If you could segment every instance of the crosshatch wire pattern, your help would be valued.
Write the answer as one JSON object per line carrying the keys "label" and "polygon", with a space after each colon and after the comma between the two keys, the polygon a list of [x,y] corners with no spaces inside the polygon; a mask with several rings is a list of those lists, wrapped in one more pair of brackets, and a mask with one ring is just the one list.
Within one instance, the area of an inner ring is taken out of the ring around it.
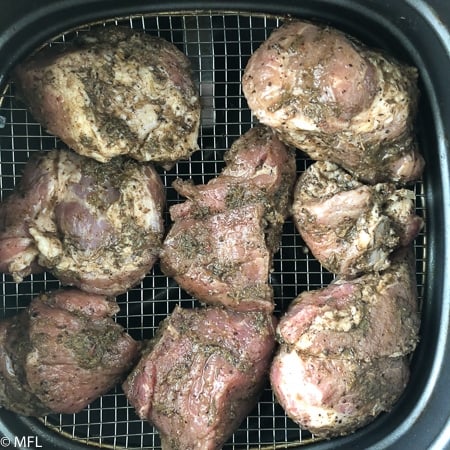
{"label": "crosshatch wire pattern", "polygon": [[[58,45],[95,26],[127,26],[160,36],[172,42],[190,58],[202,100],[202,125],[199,137],[200,150],[188,160],[179,162],[169,171],[157,168],[167,189],[167,207],[182,200],[170,185],[176,178],[191,179],[196,183],[205,183],[219,173],[223,167],[223,154],[237,138],[255,124],[241,91],[241,76],[249,57],[274,28],[281,24],[283,18],[245,14],[220,14],[197,15],[165,14],[150,16],[134,16],[119,20],[84,27],[67,33],[53,40],[49,45]],[[149,424],[138,419],[119,386],[76,415],[50,415],[42,419],[43,423],[71,439],[106,448],[160,448],[159,435]],[[45,132],[16,97],[12,81],[6,89],[0,111],[0,199],[5,198],[12,190],[19,179],[24,166],[33,152],[65,147],[62,142]],[[197,302],[178,287],[174,281],[164,276],[157,265],[141,283],[117,299],[122,309],[116,318],[135,339],[144,340],[152,337],[160,322],[179,304],[184,307],[198,306]],[[333,280],[333,276],[321,267],[304,245],[292,222],[288,220],[285,225],[280,251],[275,255],[271,282],[274,289],[277,315],[284,311],[291,300],[303,291],[321,288]],[[267,386],[257,406],[225,446],[224,449],[264,449],[308,444],[316,439],[309,432],[302,430],[286,416]],[[41,292],[59,288],[59,282],[47,273],[27,277],[21,284],[15,284],[9,276],[2,275],[1,291],[2,295],[1,313],[3,317],[10,316],[27,305],[32,298]],[[422,296],[425,273],[425,229],[416,240],[417,276],[420,300]],[[418,213],[425,218],[425,203],[422,183],[414,185]],[[298,152],[297,165],[299,174],[310,162],[302,153]],[[166,227],[170,223],[166,207]]]}

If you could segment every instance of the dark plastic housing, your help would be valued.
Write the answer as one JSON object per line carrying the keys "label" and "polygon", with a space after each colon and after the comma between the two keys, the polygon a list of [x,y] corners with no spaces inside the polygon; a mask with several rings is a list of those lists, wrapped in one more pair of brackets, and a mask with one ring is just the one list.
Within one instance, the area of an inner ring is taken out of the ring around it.
{"label": "dark plastic housing", "polygon": [[[11,69],[30,52],[58,34],[84,24],[115,17],[164,11],[216,11],[257,12],[313,19],[338,27],[371,45],[382,48],[413,64],[419,69],[422,93],[418,126],[422,151],[427,165],[424,182],[427,208],[426,273],[421,334],[421,340],[413,358],[411,380],[404,395],[391,414],[384,415],[368,426],[349,436],[328,441],[317,442],[301,447],[318,450],[333,449],[450,449],[450,347],[449,325],[450,313],[450,176],[449,151],[450,127],[450,3],[444,0],[306,0],[266,2],[238,1],[180,1],[165,2],[149,0],[14,0],[2,2],[0,13],[0,94],[5,87]],[[7,411],[0,411],[0,433],[14,441],[14,436],[33,435],[39,436],[39,444],[46,449],[86,449],[85,445],[65,438],[47,428],[39,420],[20,417]]]}

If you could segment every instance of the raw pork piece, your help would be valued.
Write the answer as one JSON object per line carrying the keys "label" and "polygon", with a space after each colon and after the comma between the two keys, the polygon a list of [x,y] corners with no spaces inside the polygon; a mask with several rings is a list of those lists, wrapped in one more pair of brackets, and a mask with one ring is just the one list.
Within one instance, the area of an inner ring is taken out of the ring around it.
{"label": "raw pork piece", "polygon": [[71,148],[83,155],[105,162],[116,156],[126,154],[140,161],[152,161],[168,167],[180,159],[189,157],[198,147],[197,141],[200,119],[200,100],[192,75],[189,60],[176,46],[163,39],[140,32],[120,27],[107,27],[81,33],[70,43],[52,45],[33,55],[16,68],[15,78],[20,94],[36,119],[51,133],[59,137]]}
{"label": "raw pork piece", "polygon": [[413,126],[417,108],[418,94],[417,80],[418,74],[416,69],[400,63],[379,51],[368,49],[354,39],[332,28],[294,20],[286,23],[274,31],[270,36],[251,56],[243,76],[243,91],[251,110],[260,121],[276,130],[283,141],[304,151],[314,160],[328,160],[340,165],[362,180],[372,183],[387,181],[406,183],[420,179],[425,162],[418,151]]}
{"label": "raw pork piece", "polygon": [[262,312],[238,312],[217,307],[186,309],[176,307],[172,314],[163,322],[154,338],[143,352],[143,357],[124,383],[122,388],[141,419],[147,420],[159,430],[163,450],[219,450],[254,407],[266,381],[275,344],[275,318]]}
{"label": "raw pork piece", "polygon": [[20,282],[26,276],[44,268],[48,269],[65,284],[72,285],[89,292],[110,295],[119,295],[140,281],[151,268],[155,262],[163,240],[164,228],[162,215],[165,202],[165,194],[161,179],[153,167],[120,157],[103,164],[66,150],[35,153],[26,166],[19,186],[0,206],[0,271],[12,274],[16,282]]}
{"label": "raw pork piece", "polygon": [[407,189],[397,189],[393,183],[380,183],[373,186],[364,185],[335,164],[325,161],[320,161],[313,164],[301,174],[295,187],[292,214],[296,227],[312,253],[326,269],[340,276],[353,277],[364,273],[383,270],[389,267],[390,262],[389,255],[397,248],[407,246],[415,239],[423,225],[423,219],[415,214],[414,192]]}
{"label": "raw pork piece", "polygon": [[281,345],[271,366],[271,384],[277,398],[287,413],[296,423],[317,435],[328,438],[350,433],[370,422],[383,411],[390,411],[405,389],[409,376],[409,357],[418,342],[420,319],[412,248],[398,251],[390,268],[384,272],[366,275],[350,281],[339,280],[322,289],[303,293],[292,302],[284,316],[280,319],[277,329],[277,339]]}
{"label": "raw pork piece", "polygon": [[80,411],[123,379],[139,356],[140,344],[132,339],[111,317],[120,310],[116,303],[103,296],[85,293],[74,289],[69,289],[43,294],[33,299],[30,306],[17,315],[0,322],[0,405],[15,412],[26,415],[39,416],[51,413],[75,413]]}
{"label": "raw pork piece", "polygon": [[269,282],[273,254],[278,250],[283,223],[288,214],[296,171],[294,153],[285,147],[268,128],[259,126],[250,130],[235,142],[225,156],[226,166],[219,176],[205,185],[194,185],[190,182],[177,180],[174,184],[175,189],[188,200],[170,208],[170,215],[174,222],[164,241],[161,256],[161,269],[177,281],[180,286],[200,301],[211,304],[221,304],[239,310],[264,310],[269,312],[273,311],[273,292]]}

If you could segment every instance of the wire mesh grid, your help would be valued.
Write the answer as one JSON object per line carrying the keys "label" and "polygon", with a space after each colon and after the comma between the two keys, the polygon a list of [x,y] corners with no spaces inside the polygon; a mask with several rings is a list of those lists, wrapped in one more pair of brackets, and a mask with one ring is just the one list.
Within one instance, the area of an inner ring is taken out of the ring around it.
{"label": "wire mesh grid", "polygon": [[[200,150],[187,161],[180,161],[170,170],[158,169],[167,190],[166,226],[170,223],[167,210],[170,205],[179,202],[180,198],[171,186],[176,177],[190,178],[196,183],[205,183],[220,172],[224,165],[223,155],[233,142],[253,125],[253,119],[241,90],[241,75],[249,57],[274,28],[280,25],[282,18],[261,15],[211,13],[200,15],[165,14],[148,16],[136,16],[84,27],[57,37],[49,45],[58,45],[95,26],[127,26],[160,36],[172,42],[190,58],[202,100],[202,124],[199,137]],[[118,385],[114,390],[104,395],[78,414],[68,415],[50,415],[42,419],[43,424],[74,440],[105,448],[161,448],[158,433],[147,423],[138,419]],[[13,190],[31,153],[65,147],[62,142],[45,132],[16,97],[14,83],[7,85],[0,113],[0,199],[4,198]],[[157,264],[141,283],[117,299],[121,309],[116,318],[136,340],[152,338],[159,324],[178,304],[184,307],[198,306],[197,302],[164,275]],[[321,288],[332,281],[333,275],[323,269],[306,247],[289,219],[284,226],[281,248],[274,258],[274,269],[270,279],[274,289],[277,316],[283,312],[291,300],[303,291]],[[313,436],[288,419],[267,385],[257,406],[227,443],[224,449],[264,449],[306,444],[315,440]],[[57,289],[60,283],[47,272],[29,277],[18,285],[8,276],[3,275],[1,287],[2,296],[1,311],[6,318],[27,306],[30,300],[41,292]],[[417,276],[420,298],[425,279],[425,229],[416,240]],[[424,187],[419,182],[415,188],[418,213],[425,217]],[[297,165],[299,174],[308,164],[309,160],[298,151]]]}

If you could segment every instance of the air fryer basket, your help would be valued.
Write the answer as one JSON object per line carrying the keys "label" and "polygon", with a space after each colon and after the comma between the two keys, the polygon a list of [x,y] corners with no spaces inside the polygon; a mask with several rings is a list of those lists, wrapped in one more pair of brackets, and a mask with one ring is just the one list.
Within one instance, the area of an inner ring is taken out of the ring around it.
{"label": "air fryer basket", "polygon": [[[446,91],[446,74],[433,71],[445,68],[450,73],[450,39],[444,24],[450,24],[450,8],[440,10],[441,17],[431,7],[434,2],[399,1],[395,7],[377,1],[304,1],[295,7],[286,2],[272,6],[255,3],[181,2],[163,6],[151,1],[143,2],[72,0],[63,6],[52,0],[46,0],[45,14],[32,8],[24,15],[26,0],[18,0],[6,8],[0,20],[0,91],[4,93],[0,111],[0,198],[5,198],[20,178],[22,169],[33,152],[65,147],[61,141],[45,132],[16,97],[14,83],[9,81],[9,72],[19,60],[42,45],[58,45],[93,27],[122,25],[164,37],[178,46],[191,60],[202,99],[203,111],[199,142],[201,150],[169,170],[158,169],[167,190],[168,206],[181,201],[170,185],[176,177],[191,178],[197,183],[204,183],[222,171],[224,151],[255,123],[241,91],[241,76],[249,56],[288,15],[328,23],[352,34],[370,45],[384,49],[419,68],[422,94],[417,129],[422,151],[427,163],[424,180],[414,186],[417,210],[426,220],[426,225],[416,241],[417,280],[423,312],[420,344],[413,357],[411,380],[403,396],[391,413],[382,415],[371,424],[350,436],[329,441],[320,441],[288,419],[267,385],[257,406],[226,445],[224,449],[305,448],[399,448],[402,444],[414,449],[446,447],[450,409],[447,385],[450,378],[450,365],[444,358],[448,344],[449,288],[445,273],[449,271],[449,175],[446,138],[450,123],[450,92]],[[161,448],[158,433],[149,424],[138,419],[119,386],[76,415],[50,415],[41,419],[21,417],[4,410],[0,410],[0,434],[13,446],[24,436],[36,436],[43,448]],[[178,304],[189,308],[198,304],[156,266],[139,285],[117,299],[122,309],[116,318],[136,340],[151,338],[159,324]],[[285,225],[280,251],[276,254],[272,279],[278,316],[301,291],[325,287],[333,278],[308,251],[289,219]],[[31,276],[18,285],[8,276],[1,277],[2,301],[0,309],[4,317],[14,314],[40,292],[59,288],[59,282],[47,273]],[[299,174],[306,166],[309,160],[298,151],[297,164]],[[166,210],[166,226],[171,223]]]}

